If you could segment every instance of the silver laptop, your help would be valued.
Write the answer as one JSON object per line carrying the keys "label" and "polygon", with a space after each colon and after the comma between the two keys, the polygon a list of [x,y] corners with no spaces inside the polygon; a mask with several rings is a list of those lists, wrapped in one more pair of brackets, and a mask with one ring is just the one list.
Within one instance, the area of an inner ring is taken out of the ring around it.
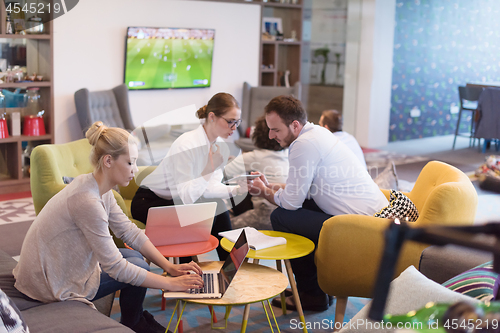
{"label": "silver laptop", "polygon": [[149,207],[145,232],[148,237],[156,247],[160,246],[207,241],[209,240],[217,206],[217,202],[202,203],[181,205],[154,207]]}
{"label": "silver laptop", "polygon": [[233,280],[238,270],[244,261],[249,249],[245,231],[243,230],[240,235],[230,253],[219,271],[204,271],[202,278],[204,282],[204,288],[198,289],[191,289],[184,292],[164,292],[163,296],[166,298],[221,298],[227,290],[230,284]]}

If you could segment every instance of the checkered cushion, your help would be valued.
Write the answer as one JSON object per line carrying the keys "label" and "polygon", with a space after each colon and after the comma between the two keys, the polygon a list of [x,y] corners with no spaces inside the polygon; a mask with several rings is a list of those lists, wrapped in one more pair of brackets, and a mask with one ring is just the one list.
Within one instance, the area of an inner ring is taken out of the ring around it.
{"label": "checkered cushion", "polygon": [[405,221],[407,217],[409,222],[414,222],[418,219],[419,215],[417,208],[409,198],[401,192],[395,190],[391,190],[390,197],[390,202],[389,206],[385,207],[381,211],[374,214],[375,217],[386,218],[396,218]]}

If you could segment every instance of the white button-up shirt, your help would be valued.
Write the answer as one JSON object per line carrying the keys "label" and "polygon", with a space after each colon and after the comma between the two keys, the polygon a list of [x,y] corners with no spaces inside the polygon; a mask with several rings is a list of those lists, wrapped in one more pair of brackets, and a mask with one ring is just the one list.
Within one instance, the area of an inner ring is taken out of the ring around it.
{"label": "white button-up shirt", "polygon": [[358,158],[365,168],[367,168],[366,163],[363,152],[359,144],[355,138],[355,137],[348,133],[343,131],[339,131],[337,132],[333,132],[334,135],[350,149],[351,149],[356,156]]}
{"label": "white button-up shirt", "polygon": [[305,199],[313,199],[320,209],[331,215],[351,214],[372,215],[387,205],[388,201],[368,173],[365,167],[350,149],[328,130],[308,122],[304,126],[296,140],[292,142],[289,148],[289,158],[290,168],[285,188],[277,191],[274,197],[276,204],[285,209],[294,210],[301,208]]}
{"label": "white button-up shirt", "polygon": [[156,169],[142,181],[140,185],[147,187],[160,197],[167,199],[180,198],[184,204],[191,204],[198,200],[202,196],[206,198],[229,198],[236,186],[227,186],[221,183],[223,176],[223,169],[227,162],[229,155],[229,148],[225,142],[221,139],[217,137],[216,144],[217,148],[223,156],[223,162],[210,176],[208,180],[201,176],[202,172],[209,161],[211,145],[202,124],[197,129],[184,133],[175,140],[165,157]]}

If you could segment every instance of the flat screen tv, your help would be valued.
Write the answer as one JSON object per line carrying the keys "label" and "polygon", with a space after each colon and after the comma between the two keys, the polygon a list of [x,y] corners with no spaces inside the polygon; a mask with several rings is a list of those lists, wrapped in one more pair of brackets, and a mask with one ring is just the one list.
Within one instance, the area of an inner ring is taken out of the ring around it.
{"label": "flat screen tv", "polygon": [[211,82],[212,60],[215,30],[211,29],[159,28],[143,27],[128,27],[127,31],[124,80],[129,90],[184,88],[210,87]]}

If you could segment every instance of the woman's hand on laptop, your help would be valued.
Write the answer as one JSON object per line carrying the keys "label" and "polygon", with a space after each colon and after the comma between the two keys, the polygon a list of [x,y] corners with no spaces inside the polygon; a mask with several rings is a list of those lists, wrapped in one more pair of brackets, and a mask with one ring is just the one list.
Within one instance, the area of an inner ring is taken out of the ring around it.
{"label": "woman's hand on laptop", "polygon": [[198,264],[193,261],[189,262],[191,263],[172,265],[168,272],[172,276],[170,291],[183,291],[194,288],[203,288],[204,285],[201,277],[202,271]]}
{"label": "woman's hand on laptop", "polygon": [[185,274],[180,276],[172,277],[167,277],[169,280],[169,285],[167,289],[171,291],[185,291],[193,288],[198,289],[203,288],[204,285],[201,276],[197,274]]}
{"label": "woman's hand on laptop", "polygon": [[172,265],[170,268],[168,272],[171,276],[179,276],[189,274],[193,271],[196,273],[192,275],[196,275],[200,276],[202,275],[202,271],[198,264],[193,261],[189,262],[191,263]]}

